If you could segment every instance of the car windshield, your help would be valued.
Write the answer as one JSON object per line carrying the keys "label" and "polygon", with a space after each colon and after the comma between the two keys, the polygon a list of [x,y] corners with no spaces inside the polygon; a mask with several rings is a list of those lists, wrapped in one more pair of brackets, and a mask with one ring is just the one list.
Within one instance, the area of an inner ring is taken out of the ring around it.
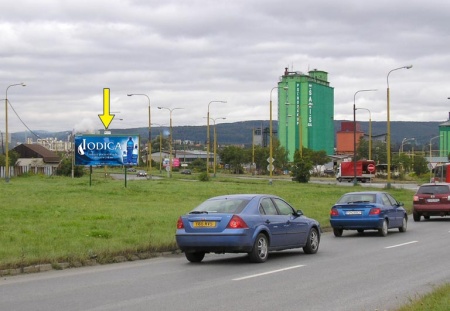
{"label": "car windshield", "polygon": [[347,194],[343,196],[338,200],[337,204],[344,204],[363,203],[375,203],[376,201],[375,196],[376,198],[375,194]]}
{"label": "car windshield", "polygon": [[450,191],[449,192],[449,187],[445,185],[429,185],[425,186],[421,186],[418,191],[417,193],[420,194],[448,194]]}
{"label": "car windshield", "polygon": [[214,199],[205,201],[190,212],[191,214],[202,213],[222,213],[239,214],[247,205],[249,201],[248,199],[241,199],[243,198],[237,199],[224,198],[220,199]]}

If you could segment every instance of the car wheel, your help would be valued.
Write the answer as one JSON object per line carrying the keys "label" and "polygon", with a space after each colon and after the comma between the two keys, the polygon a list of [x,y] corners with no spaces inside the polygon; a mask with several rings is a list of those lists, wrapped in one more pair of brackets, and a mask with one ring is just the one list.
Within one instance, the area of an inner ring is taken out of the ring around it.
{"label": "car wheel", "polygon": [[364,229],[357,229],[357,232],[361,234],[364,233]]}
{"label": "car wheel", "polygon": [[343,233],[343,229],[341,229],[333,228],[333,232],[336,238],[337,237],[341,237]]}
{"label": "car wheel", "polygon": [[254,243],[252,251],[249,253],[249,257],[251,262],[260,263],[264,262],[267,260],[268,256],[268,240],[266,235],[262,233],[260,233],[257,237]]}
{"label": "car wheel", "polygon": [[380,229],[378,229],[379,234],[384,237],[387,236],[388,232],[388,224],[386,220],[383,220],[383,221],[382,225]]}
{"label": "car wheel", "polygon": [[205,253],[201,252],[186,252],[185,255],[188,261],[195,263],[200,262],[204,259]]}
{"label": "car wheel", "polygon": [[338,180],[337,178],[338,182],[342,182],[342,178],[338,178]]}
{"label": "car wheel", "polygon": [[307,246],[303,247],[303,251],[307,254],[313,254],[317,253],[319,246],[320,241],[319,234],[316,228],[311,228],[311,229],[308,236],[306,245]]}
{"label": "car wheel", "polygon": [[413,219],[415,222],[419,222],[421,217],[422,216],[418,213],[413,213]]}
{"label": "car wheel", "polygon": [[399,231],[401,232],[405,232],[407,229],[407,220],[405,216],[402,221],[402,225],[403,226],[399,227]]}
{"label": "car wheel", "polygon": [[429,220],[430,218],[430,216],[426,215],[428,216],[424,216],[425,221],[426,220]]}

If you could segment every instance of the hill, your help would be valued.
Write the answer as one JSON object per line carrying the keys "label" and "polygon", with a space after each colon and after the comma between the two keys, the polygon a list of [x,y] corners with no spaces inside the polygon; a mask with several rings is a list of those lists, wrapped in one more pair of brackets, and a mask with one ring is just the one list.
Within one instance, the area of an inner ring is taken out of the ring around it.
{"label": "hill", "polygon": [[[393,146],[400,145],[404,138],[415,138],[416,143],[416,147],[421,149],[426,147],[432,137],[439,135],[439,125],[445,121],[437,122],[403,122],[395,121],[391,123],[391,143]],[[219,144],[230,145],[228,144],[248,145],[252,145],[252,130],[256,128],[269,128],[269,120],[256,120],[254,121],[246,121],[231,123],[221,123],[216,125],[216,130]],[[206,140],[206,125],[202,126],[183,126],[173,127],[173,135],[174,139],[189,140],[204,144]],[[148,127],[141,128],[119,129],[113,130],[113,134],[125,135],[130,134],[138,134],[145,140],[148,136]],[[54,137],[60,140],[67,141],[70,131],[56,132],[37,131],[41,138]],[[381,135],[386,133],[386,122],[372,121],[372,136]],[[10,147],[24,142],[26,137],[30,137],[30,133],[21,132],[17,133],[12,133],[12,141]],[[160,132],[167,132],[169,128],[152,127],[152,137],[154,138],[158,136]],[[361,128],[365,133],[369,133],[369,122],[360,122]],[[340,130],[342,120],[335,120],[335,132]],[[278,121],[273,122],[274,132],[277,129]],[[35,142],[37,137],[32,137]],[[211,132],[212,137],[212,127],[210,124]]]}

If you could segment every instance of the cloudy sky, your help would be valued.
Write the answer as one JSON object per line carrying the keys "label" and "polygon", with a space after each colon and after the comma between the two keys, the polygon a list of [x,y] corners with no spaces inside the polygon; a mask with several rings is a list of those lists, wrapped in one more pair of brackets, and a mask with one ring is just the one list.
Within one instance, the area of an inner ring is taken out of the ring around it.
{"label": "cloudy sky", "polygon": [[[373,121],[386,121],[387,74],[393,69],[412,64],[413,69],[393,71],[388,77],[391,96],[391,121],[447,121],[450,109],[450,3],[446,0],[376,0],[311,1],[307,0],[208,0],[6,0],[0,2],[0,91],[6,92],[0,98],[4,100],[9,85],[24,82],[26,87],[17,86],[9,87],[7,96],[13,108],[8,109],[8,128],[11,133],[27,129],[55,131],[99,129],[103,127],[98,116],[103,110],[103,88],[109,88],[111,94],[110,109],[116,116],[109,128],[148,127],[148,99],[143,96],[126,97],[128,93],[147,94],[151,102],[152,124],[169,125],[169,111],[157,110],[158,106],[183,109],[173,111],[173,125],[205,125],[208,103],[212,101],[228,101],[210,104],[210,117],[227,119],[220,122],[269,119],[270,90],[276,86],[285,68],[306,73],[313,69],[327,71],[335,94],[335,120],[352,119],[355,92],[362,89],[378,89],[378,92],[361,92],[356,97],[356,106],[370,109]],[[0,131],[5,132],[5,112],[3,107],[0,111]],[[357,117],[368,121],[367,112],[361,111]]]}

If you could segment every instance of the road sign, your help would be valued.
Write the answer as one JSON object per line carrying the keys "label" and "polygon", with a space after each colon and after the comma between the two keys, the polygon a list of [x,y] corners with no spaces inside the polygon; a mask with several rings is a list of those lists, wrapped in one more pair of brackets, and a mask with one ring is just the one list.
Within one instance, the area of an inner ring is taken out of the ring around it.
{"label": "road sign", "polygon": [[273,171],[274,169],[274,165],[273,164],[269,164],[268,166],[267,164],[267,170],[269,171]]}
{"label": "road sign", "polygon": [[375,165],[373,164],[368,164],[367,169],[370,173],[373,173],[375,170]]}
{"label": "road sign", "polygon": [[268,164],[269,163],[273,163],[275,159],[272,157],[273,158],[270,157],[268,158],[267,159]]}

